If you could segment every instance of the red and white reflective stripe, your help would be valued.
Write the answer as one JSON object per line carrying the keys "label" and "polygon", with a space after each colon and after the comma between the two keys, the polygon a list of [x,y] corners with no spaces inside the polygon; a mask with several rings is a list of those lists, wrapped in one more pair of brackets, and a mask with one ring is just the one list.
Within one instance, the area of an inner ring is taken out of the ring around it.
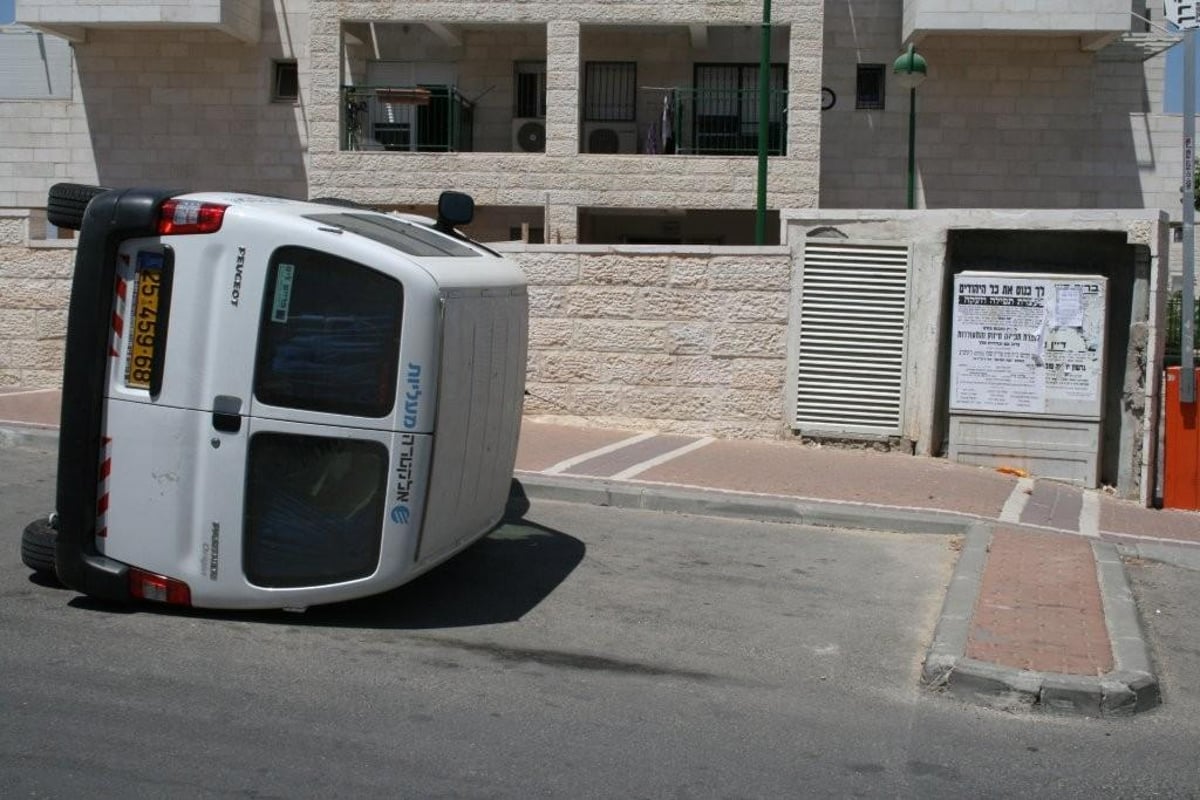
{"label": "red and white reflective stripe", "polygon": [[110,347],[109,356],[113,358],[120,358],[120,344],[123,332],[127,301],[128,288],[126,280],[118,275],[116,279],[115,291],[116,295],[111,322],[113,335]]}
{"label": "red and white reflective stripe", "polygon": [[99,472],[97,491],[96,526],[96,537],[102,539],[107,536],[107,513],[109,505],[109,478],[112,466],[111,459],[111,437],[104,437]]}

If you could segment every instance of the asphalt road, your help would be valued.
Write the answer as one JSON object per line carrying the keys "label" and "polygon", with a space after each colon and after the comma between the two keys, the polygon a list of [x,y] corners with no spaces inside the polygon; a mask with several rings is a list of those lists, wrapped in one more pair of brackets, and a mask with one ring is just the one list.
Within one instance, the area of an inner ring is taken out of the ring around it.
{"label": "asphalt road", "polygon": [[1200,612],[1195,573],[1148,562],[1130,568],[1162,670],[1168,706],[1134,719],[1105,721],[998,713],[967,706],[917,688],[917,675],[956,553],[946,537],[850,532],[545,503],[424,578],[387,596],[295,614],[202,614],[109,608],[32,580],[18,560],[22,524],[49,508],[53,493],[53,455],[29,449],[0,448],[0,579],[0,794],[7,797],[769,798],[786,797],[1195,797],[1200,795]]}

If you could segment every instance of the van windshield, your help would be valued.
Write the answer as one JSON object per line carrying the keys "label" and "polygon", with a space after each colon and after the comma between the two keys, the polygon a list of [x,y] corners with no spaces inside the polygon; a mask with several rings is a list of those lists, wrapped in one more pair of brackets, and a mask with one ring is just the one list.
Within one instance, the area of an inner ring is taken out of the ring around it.
{"label": "van windshield", "polygon": [[401,219],[377,214],[333,213],[329,214],[306,215],[306,218],[322,224],[336,227],[386,245],[409,255],[421,257],[481,257],[480,253],[463,243],[449,236]]}

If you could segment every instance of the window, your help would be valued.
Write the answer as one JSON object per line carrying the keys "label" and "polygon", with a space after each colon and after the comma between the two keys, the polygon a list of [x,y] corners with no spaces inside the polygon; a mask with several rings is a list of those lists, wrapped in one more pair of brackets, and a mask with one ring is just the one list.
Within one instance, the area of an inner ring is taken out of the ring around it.
{"label": "window", "polygon": [[301,247],[282,247],[273,253],[269,266],[259,338],[254,385],[255,397],[267,405],[380,419],[390,413],[395,401],[403,300],[401,283],[376,271],[338,257]]}
{"label": "window", "polygon": [[[752,154],[757,151],[759,110],[759,68],[757,64],[700,64],[695,67],[695,92],[693,112],[694,146],[690,151],[700,154],[721,155]],[[787,65],[776,64],[771,66],[769,76],[769,109],[768,152],[773,155],[784,155],[786,136]]]}
{"label": "window", "polygon": [[298,75],[298,68],[296,60],[275,60],[273,64],[272,102],[296,102],[299,98]]}
{"label": "window", "polygon": [[0,29],[0,100],[19,100],[40,99],[69,100],[72,95],[72,71],[73,51],[66,39],[23,28]]}
{"label": "window", "polygon": [[585,121],[634,121],[636,117],[636,62],[588,62],[585,66],[585,90],[584,117]]}
{"label": "window", "polygon": [[387,448],[378,442],[261,432],[250,438],[244,528],[244,573],[252,584],[268,587],[290,587],[328,584],[368,577],[378,565],[389,466]]}
{"label": "window", "polygon": [[856,109],[879,110],[884,109],[885,91],[884,77],[885,73],[885,64],[859,64],[857,68],[856,93]]}
{"label": "window", "polygon": [[542,61],[524,61],[514,63],[514,117],[519,118],[544,118],[546,114],[546,63]]}

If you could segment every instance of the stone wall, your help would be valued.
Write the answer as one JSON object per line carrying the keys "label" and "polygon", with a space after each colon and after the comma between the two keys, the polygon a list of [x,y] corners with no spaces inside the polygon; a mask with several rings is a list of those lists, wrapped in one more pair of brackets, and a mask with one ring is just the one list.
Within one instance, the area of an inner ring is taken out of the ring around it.
{"label": "stone wall", "polygon": [[[530,283],[530,350],[526,412],[603,425],[743,437],[779,436],[785,433],[782,420],[791,257],[786,248],[528,246],[513,244],[501,246],[524,268]],[[27,241],[28,216],[0,211],[0,388],[38,388],[59,386],[75,243]]]}
{"label": "stone wall", "polygon": [[783,435],[783,400],[791,258],[786,248],[539,246],[510,245],[503,248],[523,267],[530,282],[531,326],[526,413],[570,419],[586,417],[590,424],[738,437],[766,437]]}
{"label": "stone wall", "polygon": [[73,242],[27,242],[30,219],[27,214],[0,210],[0,388],[33,388],[56,387],[60,385],[67,310],[74,253]]}
{"label": "stone wall", "polygon": [[[191,190],[233,189],[299,197],[307,196],[307,134],[308,10],[304,0],[280,0],[263,4],[261,40],[252,45],[216,30],[160,29],[93,29],[73,45],[70,99],[4,100],[0,91],[0,208],[44,208],[49,185],[62,181],[112,186],[155,185]],[[273,59],[294,59],[299,66],[300,102],[272,102]]]}

